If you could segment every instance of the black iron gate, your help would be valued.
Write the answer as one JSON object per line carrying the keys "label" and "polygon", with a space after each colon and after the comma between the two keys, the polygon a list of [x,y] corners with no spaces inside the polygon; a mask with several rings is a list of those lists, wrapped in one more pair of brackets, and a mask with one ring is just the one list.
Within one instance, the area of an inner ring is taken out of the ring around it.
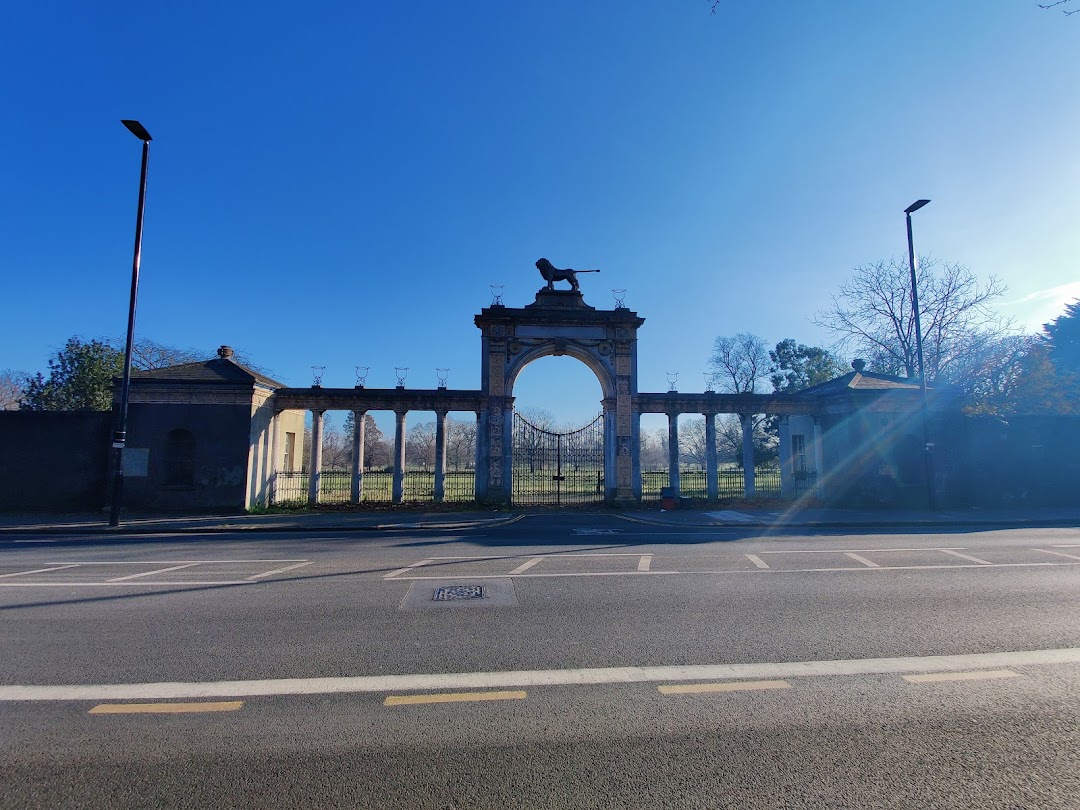
{"label": "black iron gate", "polygon": [[604,501],[604,422],[602,414],[587,426],[568,432],[557,433],[535,426],[515,411],[513,425],[512,501],[517,504],[556,505],[600,502]]}

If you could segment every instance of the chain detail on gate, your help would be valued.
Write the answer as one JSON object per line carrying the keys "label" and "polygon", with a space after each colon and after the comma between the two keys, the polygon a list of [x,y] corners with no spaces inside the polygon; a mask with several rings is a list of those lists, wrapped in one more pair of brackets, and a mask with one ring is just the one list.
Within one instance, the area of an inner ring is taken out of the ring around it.
{"label": "chain detail on gate", "polygon": [[604,479],[604,421],[602,413],[591,423],[579,429],[558,433],[539,428],[515,411],[513,419],[513,502],[519,504],[556,505],[601,502],[605,500]]}

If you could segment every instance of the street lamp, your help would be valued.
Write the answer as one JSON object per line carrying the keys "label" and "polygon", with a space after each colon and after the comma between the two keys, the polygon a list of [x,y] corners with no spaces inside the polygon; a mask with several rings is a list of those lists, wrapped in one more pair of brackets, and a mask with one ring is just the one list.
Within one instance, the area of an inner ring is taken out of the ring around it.
{"label": "street lamp", "polygon": [[151,136],[140,122],[133,120],[122,120],[123,125],[143,143],[132,273],[121,397],[117,427],[113,438],[112,447],[114,451],[114,480],[109,520],[109,526],[118,526],[124,484],[123,467],[123,457],[126,441],[126,426],[130,386],[131,362],[139,276],[149,148]]}
{"label": "street lamp", "polygon": [[916,264],[913,241],[911,214],[927,205],[931,200],[920,199],[905,209],[913,310],[915,325],[917,355],[919,370],[923,431],[924,435],[924,453],[927,489],[928,508],[932,511],[937,509],[934,477],[933,452],[933,444],[930,440],[927,391],[917,286]]}

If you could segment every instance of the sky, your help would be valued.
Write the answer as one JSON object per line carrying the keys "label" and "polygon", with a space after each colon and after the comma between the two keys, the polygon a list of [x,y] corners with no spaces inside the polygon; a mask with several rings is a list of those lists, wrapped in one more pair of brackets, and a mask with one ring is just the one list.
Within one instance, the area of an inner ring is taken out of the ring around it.
{"label": "sky", "polygon": [[[356,366],[368,366],[370,387],[393,387],[396,367],[408,367],[408,387],[436,387],[436,367],[448,368],[450,388],[480,387],[480,339],[472,320],[500,283],[507,306],[525,306],[543,283],[532,263],[542,255],[560,267],[601,268],[581,281],[587,304],[611,309],[615,287],[646,321],[639,334],[639,389],[666,391],[668,372],[678,372],[680,391],[701,391],[714,339],[741,332],[828,346],[832,337],[810,321],[855,267],[906,253],[903,209],[920,197],[934,201],[914,216],[917,251],[997,276],[1009,287],[998,308],[1032,333],[1080,294],[1080,17],[1041,10],[1035,0],[819,0],[813,4],[724,0],[710,16],[708,0],[546,0],[542,3],[230,2],[143,3],[38,1],[0,6],[0,99],[8,124],[0,129],[0,264],[7,304],[0,328],[0,369],[39,371],[70,336],[121,338],[125,331],[141,146],[119,119],[139,119],[153,135],[136,336],[208,351],[231,344],[288,386],[310,385],[313,365],[324,366],[323,386],[353,386]],[[566,357],[541,359],[524,371],[515,389],[519,406],[550,410],[560,421],[584,423],[599,411],[600,385],[583,365]]]}

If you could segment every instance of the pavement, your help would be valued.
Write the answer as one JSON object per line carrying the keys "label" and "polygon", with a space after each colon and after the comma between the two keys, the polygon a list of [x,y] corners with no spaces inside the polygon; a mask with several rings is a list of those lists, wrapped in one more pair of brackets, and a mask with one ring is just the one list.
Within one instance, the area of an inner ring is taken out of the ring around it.
{"label": "pavement", "polygon": [[[317,510],[259,514],[124,514],[119,527],[110,528],[104,515],[91,513],[69,514],[0,514],[0,534],[73,534],[80,535],[204,533],[232,532],[375,531],[425,529],[464,529],[505,525],[529,514],[575,515],[574,509],[547,510],[539,509],[434,512],[421,510],[397,509],[346,511]],[[619,510],[581,510],[582,515],[610,514],[628,521],[661,526],[691,527],[800,528],[887,528],[960,526],[969,527],[1080,527],[1080,507],[1029,507],[995,510],[984,509],[918,510],[863,510],[795,506],[779,510],[773,502],[770,507],[702,508]]]}

